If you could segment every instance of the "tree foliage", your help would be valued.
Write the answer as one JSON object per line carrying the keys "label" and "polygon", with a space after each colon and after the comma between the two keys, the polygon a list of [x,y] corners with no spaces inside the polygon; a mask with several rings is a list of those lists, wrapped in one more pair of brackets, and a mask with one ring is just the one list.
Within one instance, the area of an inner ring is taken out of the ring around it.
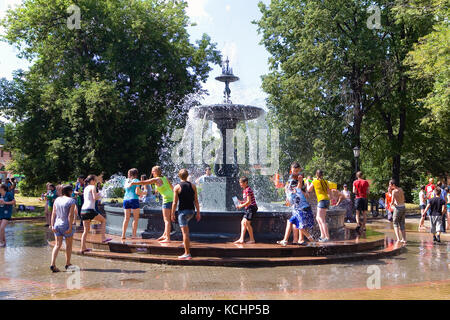
{"label": "tree foliage", "polygon": [[[405,8],[410,8],[413,4],[403,1],[383,1],[324,0],[320,1],[272,0],[269,6],[259,3],[263,18],[256,22],[263,37],[262,43],[270,53],[270,73],[263,77],[263,88],[269,95],[268,101],[273,120],[281,127],[283,139],[282,143],[290,160],[299,159],[311,170],[320,167],[339,182],[348,182],[354,170],[352,148],[357,145],[361,148],[362,168],[380,186],[392,177],[409,184],[411,180],[406,169],[411,170],[418,145],[429,152],[429,134],[435,134],[437,130],[428,131],[420,125],[423,118],[429,116],[423,101],[433,87],[431,81],[424,81],[411,76],[411,67],[406,63],[408,54],[423,36],[430,34],[437,23],[433,12],[426,12],[412,20],[405,16]],[[381,28],[370,28],[368,24],[374,4],[379,10]],[[422,156],[440,159],[435,154]],[[424,167],[425,162],[421,161],[420,167]]]}
{"label": "tree foliage", "polygon": [[201,92],[201,82],[205,82],[211,69],[210,63],[220,63],[220,56],[211,40],[205,33],[199,41],[191,43],[186,29],[190,22],[185,13],[186,1],[136,0],[75,1],[81,12],[81,29],[69,29],[67,23],[67,8],[74,3],[68,0],[26,0],[19,8],[8,13],[2,24],[6,31],[3,40],[17,47],[21,56],[33,62],[29,71],[16,73],[12,81],[2,80],[0,84],[0,101],[3,115],[9,118],[13,124],[7,130],[8,147],[15,153],[14,168],[35,183],[66,180],[76,174],[89,172],[110,174],[120,171],[124,172],[133,166],[146,171],[158,161],[158,142],[173,129],[169,114],[187,112],[183,105],[187,96]]}

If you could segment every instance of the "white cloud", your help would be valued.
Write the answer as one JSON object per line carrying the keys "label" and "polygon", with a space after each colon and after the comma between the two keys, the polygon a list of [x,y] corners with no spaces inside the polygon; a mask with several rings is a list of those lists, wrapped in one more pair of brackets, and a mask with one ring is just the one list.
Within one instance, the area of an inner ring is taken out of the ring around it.
{"label": "white cloud", "polygon": [[205,8],[207,3],[208,3],[208,0],[187,0],[188,6],[186,9],[186,14],[190,17],[193,22],[199,23],[203,20],[207,20],[211,23],[213,21],[212,17],[208,13]]}

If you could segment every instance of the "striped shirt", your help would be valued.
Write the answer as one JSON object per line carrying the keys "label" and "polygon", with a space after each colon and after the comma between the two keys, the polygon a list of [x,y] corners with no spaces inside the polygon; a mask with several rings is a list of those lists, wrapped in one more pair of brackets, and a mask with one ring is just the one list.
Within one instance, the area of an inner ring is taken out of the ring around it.
{"label": "striped shirt", "polygon": [[246,209],[251,206],[253,206],[257,207],[257,206],[253,191],[250,187],[247,187],[243,192],[243,201],[246,202],[248,197],[250,197],[250,205],[249,205],[245,207]]}

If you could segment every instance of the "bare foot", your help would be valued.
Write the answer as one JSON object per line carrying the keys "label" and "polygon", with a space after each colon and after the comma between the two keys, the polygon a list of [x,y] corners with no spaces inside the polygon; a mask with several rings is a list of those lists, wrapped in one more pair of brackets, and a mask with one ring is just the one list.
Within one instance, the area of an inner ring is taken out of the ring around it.
{"label": "bare foot", "polygon": [[161,238],[156,239],[156,241],[161,241],[166,239],[167,237],[163,235],[164,236],[159,237]]}
{"label": "bare foot", "polygon": [[159,242],[161,243],[169,243],[172,241],[169,239],[165,239],[161,241]]}
{"label": "bare foot", "polygon": [[238,240],[232,243],[237,244],[243,244],[244,242],[245,241],[238,239],[240,240]]}
{"label": "bare foot", "polygon": [[251,240],[245,243],[249,244],[255,244],[255,241],[253,240]]}

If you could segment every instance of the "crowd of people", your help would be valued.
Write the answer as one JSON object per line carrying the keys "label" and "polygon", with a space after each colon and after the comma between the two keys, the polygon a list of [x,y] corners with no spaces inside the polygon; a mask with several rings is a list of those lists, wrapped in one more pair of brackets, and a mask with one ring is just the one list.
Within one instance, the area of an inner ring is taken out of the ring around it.
{"label": "crowd of people", "polygon": [[[326,221],[327,209],[332,205],[345,209],[347,222],[353,219],[353,207],[355,212],[356,232],[361,234],[366,230],[369,189],[369,182],[363,178],[363,172],[358,172],[352,186],[355,202],[351,202],[351,192],[344,183],[342,191],[338,191],[335,185],[326,180],[322,171],[317,169],[314,178],[305,175],[299,163],[295,162],[291,165],[289,178],[284,186],[286,205],[291,208],[291,217],[287,220],[284,238],[276,242],[284,247],[288,244],[291,233],[293,234],[293,243],[301,245],[318,242],[322,243],[330,241],[330,235]],[[127,240],[127,230],[131,217],[133,217],[131,238],[136,240],[140,210],[140,202],[146,202],[155,199],[154,191],[162,197],[162,216],[164,223],[164,233],[156,240],[162,243],[171,242],[172,222],[176,222],[176,212],[178,212],[178,222],[183,236],[184,254],[178,257],[181,261],[192,259],[190,252],[189,223],[194,217],[200,222],[201,216],[196,183],[201,185],[207,177],[213,177],[210,166],[206,168],[205,173],[193,183],[187,169],[180,170],[178,174],[180,182],[174,186],[164,174],[161,167],[154,166],[149,180],[146,175],[139,176],[137,168],[130,169],[124,186],[122,240]],[[66,269],[70,267],[73,234],[77,227],[75,223],[77,215],[83,230],[81,241],[81,254],[91,251],[86,244],[92,221],[97,221],[100,225],[101,242],[106,243],[112,240],[106,237],[106,220],[99,212],[101,182],[95,175],[78,176],[76,184],[56,185],[47,183],[47,192],[42,195],[41,200],[46,202],[46,214],[47,224],[55,234],[55,245],[53,249],[50,269],[54,272],[60,272],[54,263],[64,240],[66,241]],[[440,242],[440,234],[446,231],[446,222],[450,208],[450,194],[447,186],[443,186],[440,181],[436,186],[431,178],[429,184],[422,187],[419,195],[421,214],[419,230],[423,229],[425,218],[429,216],[434,241]],[[390,180],[386,194],[380,201],[387,213],[388,218],[392,220],[397,241],[406,243],[405,216],[405,198],[403,189],[396,185],[396,180]],[[238,180],[242,191],[242,200],[235,201],[236,209],[244,211],[241,223],[240,237],[234,244],[251,244],[255,243],[252,221],[257,214],[258,208],[253,190],[249,185],[249,179],[244,176]],[[0,246],[5,246],[5,226],[11,218],[12,208],[15,204],[14,196],[15,182],[10,180],[8,184],[0,184]],[[316,223],[320,233],[319,239],[314,239],[312,231]],[[248,232],[249,240],[244,241]],[[312,207],[317,207],[314,215]]]}
{"label": "crowd of people", "polygon": [[433,240],[436,242],[440,242],[440,234],[448,229],[449,229],[450,215],[450,199],[449,186],[444,185],[440,180],[435,186],[433,178],[429,178],[429,183],[425,186],[421,186],[419,194],[419,198],[421,213],[421,217],[419,225],[419,231],[424,228],[424,222],[427,216],[430,218],[431,232],[433,235]]}
{"label": "crowd of people", "polygon": [[[285,185],[286,205],[291,207],[291,216],[286,223],[285,236],[277,243],[283,246],[288,244],[291,233],[293,233],[293,243],[304,245],[316,242],[329,242],[330,238],[326,217],[327,211],[331,204],[345,209],[347,221],[351,219],[355,208],[356,232],[362,234],[366,229],[368,207],[369,183],[363,176],[362,172],[357,173],[352,190],[355,198],[353,203],[347,185],[343,185],[343,191],[329,188],[332,183],[324,179],[322,170],[317,170],[314,178],[305,175],[298,161],[291,164],[289,180]],[[122,228],[122,240],[126,240],[127,229],[132,215],[132,239],[136,239],[140,208],[140,203],[149,197],[154,197],[152,188],[162,196],[162,215],[164,222],[164,233],[156,240],[162,243],[171,242],[172,222],[176,222],[176,212],[178,212],[178,222],[183,236],[184,254],[177,258],[189,261],[192,257],[190,253],[189,223],[194,217],[200,222],[201,216],[196,184],[190,181],[189,172],[185,169],[180,170],[178,174],[180,181],[175,187],[162,172],[162,167],[154,166],[151,172],[152,176],[149,180],[144,174],[140,178],[137,168],[129,169],[124,188],[124,199],[123,203],[124,217]],[[55,234],[56,244],[53,250],[51,270],[55,272],[59,271],[54,263],[64,237],[66,241],[66,268],[70,267],[70,253],[75,212],[77,212],[84,228],[81,240],[81,254],[90,251],[86,246],[86,239],[92,219],[101,223],[101,236],[104,243],[110,241],[105,234],[105,218],[99,214],[96,204],[101,199],[95,175],[91,175],[84,179],[80,176],[75,187],[67,185],[61,187],[60,196],[56,187],[50,184],[46,196],[49,209],[52,213],[50,223],[52,229]],[[445,231],[445,214],[449,201],[448,188],[436,187],[430,179],[430,184],[422,187],[420,205],[422,212],[421,229],[427,212],[430,217],[431,229],[435,241],[440,242],[440,233]],[[249,179],[244,176],[238,180],[243,191],[242,200],[237,201],[235,208],[244,210],[239,238],[234,244],[255,244],[255,239],[252,226],[252,219],[257,215],[258,207],[253,190],[249,185]],[[391,217],[397,241],[406,243],[405,214],[405,197],[402,188],[396,185],[395,180],[390,180],[384,201],[384,205],[389,217]],[[195,183],[202,183],[206,177],[213,176],[208,166],[204,175],[197,179]],[[315,240],[311,232],[317,222],[321,237]],[[316,208],[315,218],[312,209],[315,204]],[[244,241],[248,232],[249,240]]]}

